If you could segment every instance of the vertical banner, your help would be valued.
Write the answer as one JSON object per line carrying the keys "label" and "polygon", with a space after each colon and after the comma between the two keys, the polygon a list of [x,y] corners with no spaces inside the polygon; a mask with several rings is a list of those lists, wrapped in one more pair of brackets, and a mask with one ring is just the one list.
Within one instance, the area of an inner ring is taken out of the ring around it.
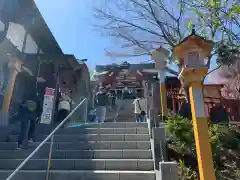
{"label": "vertical banner", "polygon": [[54,104],[54,99],[55,89],[46,87],[44,97],[43,106],[43,110],[40,123],[45,124],[51,124],[51,120],[52,120]]}

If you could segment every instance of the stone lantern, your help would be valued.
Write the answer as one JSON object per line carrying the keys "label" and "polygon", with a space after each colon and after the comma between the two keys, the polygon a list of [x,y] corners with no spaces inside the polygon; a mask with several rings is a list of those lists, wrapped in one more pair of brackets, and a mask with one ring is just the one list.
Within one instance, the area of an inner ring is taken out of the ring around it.
{"label": "stone lantern", "polygon": [[169,55],[169,51],[161,47],[152,52],[152,60],[156,61],[155,62],[155,69],[157,69],[163,71],[164,71],[167,63],[167,59]]}
{"label": "stone lantern", "polygon": [[156,61],[155,62],[155,69],[158,73],[159,82],[160,86],[160,96],[161,112],[162,120],[164,120],[167,115],[168,111],[167,108],[166,89],[165,84],[166,72],[165,67],[166,69],[167,60],[169,55],[169,51],[161,47],[159,47],[159,48],[152,52],[152,60]]}
{"label": "stone lantern", "polygon": [[205,111],[204,104],[202,88],[202,79],[206,74],[208,72],[208,68],[205,64],[205,58],[211,54],[213,44],[211,41],[207,40],[200,36],[196,35],[194,28],[192,34],[185,38],[181,43],[176,46],[173,51],[174,55],[180,59],[180,66],[181,70],[179,78],[183,82],[186,87],[189,87],[189,93],[191,108],[193,125],[194,129],[194,133],[198,163],[199,170],[200,180],[216,180],[214,168],[213,164],[211,148],[209,139],[208,130],[208,124]]}
{"label": "stone lantern", "polygon": [[200,36],[196,35],[195,31],[193,28],[192,34],[184,39],[181,43],[176,46],[175,47],[173,52],[174,54],[179,60],[181,70],[179,75],[179,79],[185,81],[183,81],[185,85],[187,85],[195,81],[201,81],[201,78],[208,72],[208,68],[205,63],[205,59],[211,54],[213,44],[211,41],[207,40]]}

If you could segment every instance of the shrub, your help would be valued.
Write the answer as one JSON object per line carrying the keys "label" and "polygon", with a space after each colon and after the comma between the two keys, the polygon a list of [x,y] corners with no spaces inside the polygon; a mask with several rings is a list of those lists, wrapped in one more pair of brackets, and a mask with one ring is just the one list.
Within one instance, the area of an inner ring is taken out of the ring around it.
{"label": "shrub", "polygon": [[195,180],[199,179],[198,174],[197,172],[190,167],[187,167],[184,163],[184,161],[180,160],[179,163],[180,172],[179,173],[179,178],[182,180]]}
{"label": "shrub", "polygon": [[[239,177],[240,171],[239,166],[240,168],[240,155],[239,151],[240,147],[240,139],[239,141],[240,133],[238,127],[230,127],[227,125],[213,124],[209,124],[209,139],[211,144],[213,157],[214,165],[216,169],[216,175],[218,180],[224,179],[226,176],[230,180],[240,179]],[[189,162],[187,167],[181,159],[181,158],[185,158],[185,155],[190,155],[196,159],[196,152],[195,145],[193,128],[192,121],[186,119],[179,116],[170,116],[166,121],[166,132],[169,149],[170,148],[180,155],[175,157],[180,157],[180,159],[176,159],[179,163],[181,171],[181,179],[187,180],[196,179],[196,173],[194,165]]]}
{"label": "shrub", "polygon": [[166,122],[166,133],[168,138],[168,142],[170,142],[170,144],[175,151],[181,154],[183,154],[187,153],[192,154],[192,152],[195,152],[194,139],[194,135],[191,121],[188,120],[179,116],[172,116],[171,118],[170,116]]}

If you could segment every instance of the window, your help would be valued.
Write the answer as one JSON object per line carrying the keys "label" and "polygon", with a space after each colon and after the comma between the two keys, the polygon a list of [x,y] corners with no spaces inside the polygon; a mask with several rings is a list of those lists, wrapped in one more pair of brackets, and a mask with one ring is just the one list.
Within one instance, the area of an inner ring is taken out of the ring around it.
{"label": "window", "polygon": [[187,54],[187,58],[185,60],[185,65],[190,67],[199,66],[203,65],[201,61],[200,56],[198,52],[191,52]]}
{"label": "window", "polygon": [[27,53],[33,54],[37,54],[38,50],[38,47],[36,43],[33,39],[29,33],[27,36],[25,48],[24,52]]}
{"label": "window", "polygon": [[22,51],[24,39],[26,31],[25,30],[23,26],[19,24],[13,23],[11,22],[9,25],[8,31],[7,34],[7,38],[16,46],[19,51]]}

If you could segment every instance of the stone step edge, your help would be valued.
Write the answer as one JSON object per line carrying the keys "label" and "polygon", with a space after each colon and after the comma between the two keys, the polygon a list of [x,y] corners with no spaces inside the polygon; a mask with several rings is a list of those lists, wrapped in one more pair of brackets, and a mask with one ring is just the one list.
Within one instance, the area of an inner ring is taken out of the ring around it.
{"label": "stone step edge", "polygon": [[87,123],[80,125],[75,125],[66,127],[69,128],[76,128],[89,126],[94,125],[99,125],[101,126],[102,124],[106,125],[119,124],[125,125],[126,128],[128,124],[129,125],[133,125],[140,126],[142,125],[143,126],[149,123],[143,123],[129,122],[104,122],[106,123]]}
{"label": "stone step edge", "polygon": [[[150,143],[150,139],[149,141],[81,141],[67,142],[54,142],[54,144],[59,143],[70,144],[81,143],[88,142],[86,143],[91,143],[106,142],[132,142],[133,144],[133,142],[137,143],[141,142],[139,143],[143,142],[147,142]],[[3,143],[4,144],[8,143],[17,144],[17,142],[0,142],[0,144]],[[34,143],[30,143],[33,144],[39,144],[42,142],[32,142]],[[46,144],[50,144],[50,142],[46,142]]]}
{"label": "stone step edge", "polygon": [[[143,136],[143,135],[145,136],[149,136],[149,135],[148,133],[144,134],[126,134],[128,133],[124,134],[113,134],[115,133],[111,134],[107,134],[99,133],[97,134],[79,134],[79,136],[91,136],[104,135],[111,136],[109,135],[114,136],[121,136],[125,135],[123,136],[127,135],[130,136],[134,136],[138,135]],[[76,134],[71,134],[65,133],[67,134],[57,134],[53,136],[76,136]],[[20,135],[13,134],[12,135],[8,135],[9,137],[14,136],[18,136]],[[46,137],[49,135],[41,134],[37,135],[40,136],[46,136]]]}
{"label": "stone step edge", "polygon": [[[118,170],[49,170],[49,172],[60,173],[70,173],[68,172],[73,173],[98,173],[102,174],[107,173],[120,173],[118,174],[124,173],[128,174],[129,172],[129,174],[133,173],[140,174],[144,173],[145,174],[153,174],[157,171],[156,170],[146,171],[134,171]],[[31,173],[35,173],[33,172],[40,173],[38,172],[42,173],[46,173],[46,170],[21,170],[18,172]],[[9,173],[14,172],[11,170],[0,170],[0,173],[10,172]]]}
{"label": "stone step edge", "polygon": [[[60,161],[58,160],[67,161],[153,161],[153,159],[94,159],[91,158],[87,159],[51,159],[54,160]],[[2,161],[23,161],[26,159],[0,159]],[[29,160],[30,162],[31,160],[38,161],[46,161],[49,159],[34,159],[36,158]]]}
{"label": "stone step edge", "polygon": [[[81,127],[68,127],[64,129],[59,129],[61,133],[64,133],[64,130],[80,130],[78,131],[87,130],[93,130],[98,129],[96,130],[102,129],[106,130],[110,129],[119,130],[119,129],[124,130],[122,129],[126,130],[124,129],[131,130],[146,129],[148,129],[148,127],[113,127],[115,128],[108,127],[110,128],[106,127],[83,127],[85,128]],[[36,129],[36,131],[42,131],[37,129]],[[16,130],[15,132],[17,132]]]}
{"label": "stone step edge", "polygon": [[75,129],[82,130],[86,130],[91,129],[89,130],[94,129],[115,129],[113,130],[118,129],[116,130],[123,129],[148,129],[148,127],[113,127],[115,128],[108,127],[110,128],[106,127],[83,127],[85,128],[81,127],[68,127],[64,129],[60,129],[62,130],[63,130],[63,131],[67,129],[67,130],[72,129],[70,130],[74,129],[75,131]]}
{"label": "stone step edge", "polygon": [[[116,151],[114,152],[119,151],[117,152],[122,151],[120,152],[125,151],[136,151],[145,152],[143,151],[148,152],[153,150],[149,149],[97,149],[81,150],[64,150],[54,149],[53,152],[86,152],[90,151],[93,152],[97,151],[95,152],[104,151]],[[17,150],[0,150],[0,154],[2,152],[11,151],[16,152],[20,152],[27,151],[32,152],[32,150],[28,149],[23,149],[19,150],[15,149]],[[48,151],[50,150],[45,150]],[[41,153],[41,150],[40,151]]]}
{"label": "stone step edge", "polygon": [[91,125],[94,124],[92,125],[99,124],[147,124],[147,122],[143,122],[139,123],[135,122],[106,122],[102,123],[83,123],[78,125]]}

